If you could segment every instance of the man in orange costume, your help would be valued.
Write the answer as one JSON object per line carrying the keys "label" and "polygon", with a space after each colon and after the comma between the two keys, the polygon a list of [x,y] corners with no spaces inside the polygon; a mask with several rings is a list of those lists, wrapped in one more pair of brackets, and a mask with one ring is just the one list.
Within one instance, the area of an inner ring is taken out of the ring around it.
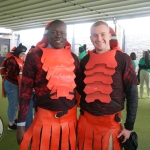
{"label": "man in orange costume", "polygon": [[[80,92],[81,98],[80,104],[81,112],[77,128],[79,150],[122,150],[119,139],[122,135],[124,138],[122,142],[124,142],[129,138],[134,125],[137,109],[138,103],[137,80],[136,76],[132,62],[130,58],[127,54],[123,53],[119,47],[113,29],[109,27],[107,23],[103,21],[98,21],[91,26],[91,34],[90,38],[94,46],[94,50],[89,52],[80,62],[81,75],[82,81],[78,88]],[[121,112],[124,108],[125,97],[126,98],[127,110],[127,115],[125,123],[123,128],[121,125]]]}
{"label": "man in orange costume", "polygon": [[[22,78],[20,97],[19,106],[19,110],[17,128],[17,139],[20,146],[20,150],[28,150],[28,146],[31,145],[31,150],[49,150],[47,149],[56,150],[76,150],[76,104],[75,91],[78,73],[79,71],[79,62],[77,56],[71,52],[71,46],[66,39],[67,33],[67,29],[66,24],[60,20],[56,20],[52,22],[47,24],[44,37],[36,46],[34,51],[29,53],[26,58]],[[33,122],[26,132],[24,133],[25,120],[29,103],[33,88],[35,89],[36,96],[35,101],[37,107],[37,111],[34,118]]]}

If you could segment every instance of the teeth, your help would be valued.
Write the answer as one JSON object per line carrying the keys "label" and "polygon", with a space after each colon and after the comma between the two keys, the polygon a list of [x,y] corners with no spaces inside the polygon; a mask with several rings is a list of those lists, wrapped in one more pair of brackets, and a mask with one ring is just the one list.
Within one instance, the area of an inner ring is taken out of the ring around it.
{"label": "teeth", "polygon": [[62,41],[57,41],[55,42],[60,43]]}

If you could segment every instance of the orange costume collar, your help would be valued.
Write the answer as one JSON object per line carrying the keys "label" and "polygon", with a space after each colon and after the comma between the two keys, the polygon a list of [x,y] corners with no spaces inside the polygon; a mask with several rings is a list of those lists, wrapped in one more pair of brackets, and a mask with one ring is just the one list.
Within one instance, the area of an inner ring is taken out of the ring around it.
{"label": "orange costume collar", "polygon": [[65,97],[70,100],[72,100],[74,96],[74,94],[72,94],[74,91],[74,89],[76,86],[74,79],[75,79],[74,68],[75,70],[74,61],[74,60],[71,54],[71,50],[70,46],[65,46],[67,47],[57,50],[53,48],[41,48],[43,52],[42,59],[41,57],[41,61],[43,64],[42,69],[47,73],[46,80],[47,78],[48,82],[47,86],[50,91],[51,99],[57,99],[60,97]]}
{"label": "orange costume collar", "polygon": [[94,51],[89,51],[89,56],[90,54],[89,60],[85,67],[86,68],[85,72],[84,72],[86,76],[84,80],[84,82],[86,85],[84,89],[84,91],[86,94],[86,99],[85,99],[89,104],[89,102],[93,102],[96,100],[98,100],[104,103],[108,103],[111,101],[110,94],[112,91],[113,90],[111,86],[112,82],[113,82],[112,77],[112,76],[115,72],[115,68],[117,65],[116,59],[115,58],[116,52],[117,50],[121,51],[120,48],[117,47],[105,53],[99,54],[94,53]]}

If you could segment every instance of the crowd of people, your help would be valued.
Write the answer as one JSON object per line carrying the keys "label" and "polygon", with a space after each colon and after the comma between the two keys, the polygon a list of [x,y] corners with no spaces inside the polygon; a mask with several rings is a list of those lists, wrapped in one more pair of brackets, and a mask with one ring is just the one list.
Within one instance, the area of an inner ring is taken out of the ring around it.
{"label": "crowd of people", "polygon": [[[132,52],[131,57],[122,51],[119,46],[115,32],[105,21],[101,20],[94,23],[90,29],[90,39],[95,49],[87,51],[87,44],[80,45],[78,58],[71,50],[71,45],[67,40],[67,26],[62,20],[55,20],[47,23],[43,37],[35,46],[32,46],[29,52],[25,54],[27,48],[21,44],[17,47],[13,48],[8,54],[2,64],[3,70],[0,71],[4,73],[3,80],[3,96],[8,98],[8,120],[9,122],[8,129],[13,130],[17,129],[17,140],[21,150],[45,150],[47,149],[56,150],[120,150],[124,147],[132,146],[129,140],[134,126],[137,112],[138,102],[138,90],[137,86],[139,83],[136,73],[136,54]],[[143,97],[143,83],[146,81],[148,95],[149,97],[149,80],[147,76],[149,69],[150,62],[145,51],[139,62],[140,74],[140,96]],[[126,119],[124,125],[121,121],[121,112],[125,106],[126,102]],[[80,115],[77,121],[77,106],[80,110]],[[18,109],[18,116],[16,119],[16,113]],[[136,150],[137,146],[135,143],[134,147]]]}
{"label": "crowd of people", "polygon": [[144,85],[146,85],[146,90],[147,98],[150,98],[150,87],[149,89],[150,84],[149,80],[150,66],[150,60],[149,51],[147,50],[148,51],[143,51],[143,55],[140,59],[138,63],[138,65],[137,67],[136,60],[136,53],[134,52],[131,53],[130,56],[132,60],[133,65],[137,75],[139,87],[139,93],[138,95],[139,99],[143,98],[144,90]]}

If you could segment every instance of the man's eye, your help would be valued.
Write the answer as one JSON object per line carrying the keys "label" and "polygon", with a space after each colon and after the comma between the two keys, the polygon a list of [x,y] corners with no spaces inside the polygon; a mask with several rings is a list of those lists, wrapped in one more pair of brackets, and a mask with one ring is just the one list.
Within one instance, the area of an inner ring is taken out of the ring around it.
{"label": "man's eye", "polygon": [[61,35],[66,35],[66,33],[65,32],[61,32]]}
{"label": "man's eye", "polygon": [[59,32],[53,31],[52,34],[54,35],[58,35],[65,36],[67,34],[64,32]]}
{"label": "man's eye", "polygon": [[52,33],[56,35],[58,33],[54,31]]}
{"label": "man's eye", "polygon": [[93,34],[93,37],[97,37],[97,35],[95,34]]}

